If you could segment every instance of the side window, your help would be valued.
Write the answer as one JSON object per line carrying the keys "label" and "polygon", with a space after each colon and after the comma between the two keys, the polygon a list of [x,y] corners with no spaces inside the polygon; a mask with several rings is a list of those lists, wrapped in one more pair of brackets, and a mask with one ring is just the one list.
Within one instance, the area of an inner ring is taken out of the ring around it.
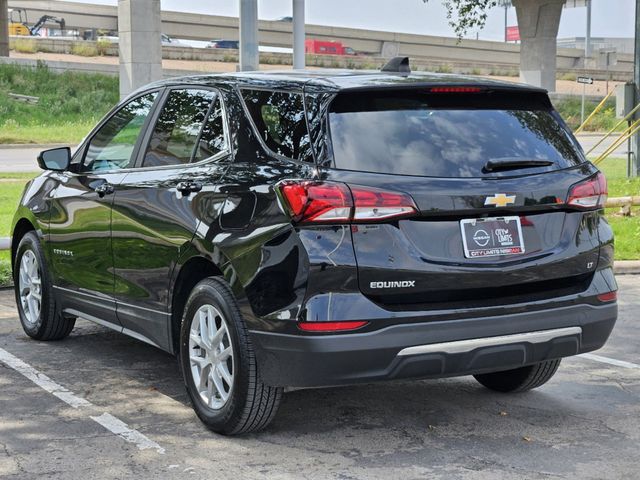
{"label": "side window", "polygon": [[[195,155],[201,160],[209,157],[205,148],[201,148],[204,140],[200,137],[203,132],[203,125],[212,106],[212,102],[216,97],[215,92],[208,90],[185,89],[171,91],[164,105],[156,123],[145,154],[142,167],[152,167],[183,164],[190,163]],[[219,111],[219,122],[222,123],[222,112]],[[209,130],[216,128],[212,125]]]}
{"label": "side window", "polygon": [[313,162],[313,157],[311,152],[309,134],[306,123],[302,95],[296,93],[250,90],[243,90],[242,95],[258,134],[264,141],[269,149],[276,153],[295,160]]}
{"label": "side window", "polygon": [[121,108],[114,114],[107,121],[94,135],[89,143],[83,164],[83,170],[90,172],[128,168],[133,166],[134,161],[132,157],[134,149],[142,128],[157,96],[157,91],[134,99]]}
{"label": "side window", "polygon": [[196,149],[193,161],[198,162],[214,156],[228,149],[227,141],[225,133],[224,111],[222,107],[222,102],[217,94],[197,143]]}

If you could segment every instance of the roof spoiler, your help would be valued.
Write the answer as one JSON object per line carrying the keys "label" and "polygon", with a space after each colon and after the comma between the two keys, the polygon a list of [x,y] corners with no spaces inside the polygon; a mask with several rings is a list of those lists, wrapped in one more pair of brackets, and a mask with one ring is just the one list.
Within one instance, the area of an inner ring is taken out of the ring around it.
{"label": "roof spoiler", "polygon": [[397,73],[410,74],[411,70],[409,64],[409,57],[394,57],[387,62],[381,69],[382,72],[393,72]]}

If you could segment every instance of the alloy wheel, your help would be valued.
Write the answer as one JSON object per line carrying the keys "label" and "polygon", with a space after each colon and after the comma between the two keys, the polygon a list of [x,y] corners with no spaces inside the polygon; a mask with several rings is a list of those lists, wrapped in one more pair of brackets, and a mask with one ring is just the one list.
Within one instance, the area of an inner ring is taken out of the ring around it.
{"label": "alloy wheel", "polygon": [[32,250],[26,250],[21,259],[19,271],[18,285],[22,309],[27,322],[34,325],[38,320],[40,315],[42,298],[42,279],[38,260],[35,254]]}
{"label": "alloy wheel", "polygon": [[203,305],[197,311],[191,320],[189,340],[189,350],[190,370],[194,384],[201,399],[208,407],[218,411],[227,403],[233,388],[234,370],[234,353],[228,328],[225,318],[218,309],[211,305]]}

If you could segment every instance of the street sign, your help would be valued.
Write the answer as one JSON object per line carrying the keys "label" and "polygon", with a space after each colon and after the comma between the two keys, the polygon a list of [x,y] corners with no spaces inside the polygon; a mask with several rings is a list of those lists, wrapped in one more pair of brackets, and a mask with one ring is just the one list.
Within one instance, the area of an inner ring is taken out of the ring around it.
{"label": "street sign", "polygon": [[594,83],[594,79],[590,77],[579,77],[581,76],[577,77],[577,82],[583,84],[592,84]]}
{"label": "street sign", "polygon": [[521,40],[518,26],[508,26],[506,29],[506,39],[508,42],[511,41],[519,41]]}

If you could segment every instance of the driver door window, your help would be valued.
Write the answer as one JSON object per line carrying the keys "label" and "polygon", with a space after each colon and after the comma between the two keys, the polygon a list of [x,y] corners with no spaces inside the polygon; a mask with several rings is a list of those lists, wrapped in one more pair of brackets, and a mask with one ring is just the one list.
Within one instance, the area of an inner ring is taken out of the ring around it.
{"label": "driver door window", "polygon": [[156,99],[157,91],[136,98],[125,105],[103,124],[90,141],[85,155],[83,172],[91,172],[110,171],[133,167],[135,160],[133,156],[134,150],[142,129]]}

